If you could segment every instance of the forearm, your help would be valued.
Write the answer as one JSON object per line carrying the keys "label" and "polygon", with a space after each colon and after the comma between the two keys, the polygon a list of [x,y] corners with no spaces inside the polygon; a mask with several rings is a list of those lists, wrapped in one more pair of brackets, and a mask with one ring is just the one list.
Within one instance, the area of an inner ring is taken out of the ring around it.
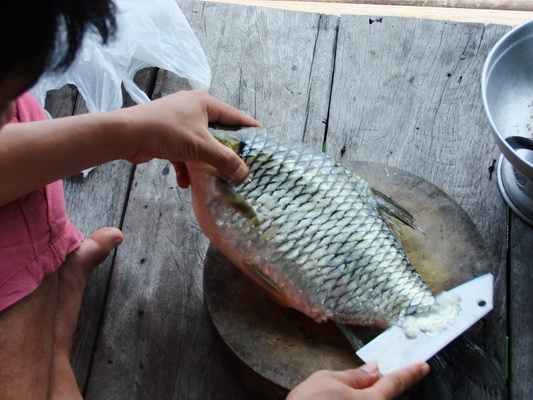
{"label": "forearm", "polygon": [[129,125],[121,112],[83,115],[58,119],[5,125],[0,132],[0,207],[44,185],[59,179],[70,176],[84,169],[117,159],[128,158],[135,152],[134,138],[130,136]]}
{"label": "forearm", "polygon": [[[0,132],[0,207],[46,184],[71,175],[84,169],[117,159],[125,159],[135,163],[141,163],[156,158],[167,159],[175,164],[193,160],[208,162],[222,173],[237,181],[245,178],[247,167],[237,154],[214,139],[207,129],[209,121],[232,125],[261,126],[256,120],[201,91],[187,91],[176,93],[154,101],[105,113],[82,115],[52,120],[5,125]],[[183,179],[181,187],[188,186],[188,179]]]}

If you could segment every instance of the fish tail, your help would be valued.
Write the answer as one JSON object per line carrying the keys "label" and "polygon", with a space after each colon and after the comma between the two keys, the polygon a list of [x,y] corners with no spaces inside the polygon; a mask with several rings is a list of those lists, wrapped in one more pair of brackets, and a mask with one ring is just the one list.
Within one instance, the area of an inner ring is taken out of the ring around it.
{"label": "fish tail", "polygon": [[430,368],[430,372],[422,381],[422,389],[426,400],[432,399],[433,400],[453,400],[455,391],[456,374],[449,364],[447,358],[437,354],[428,361]]}
{"label": "fish tail", "polygon": [[505,379],[502,369],[492,360],[488,356],[484,350],[470,340],[464,337],[459,337],[428,361],[432,371],[425,380],[423,384],[427,399],[449,400],[458,399],[456,384],[458,377],[465,376],[476,385],[479,398],[484,399],[502,400],[507,398]]}

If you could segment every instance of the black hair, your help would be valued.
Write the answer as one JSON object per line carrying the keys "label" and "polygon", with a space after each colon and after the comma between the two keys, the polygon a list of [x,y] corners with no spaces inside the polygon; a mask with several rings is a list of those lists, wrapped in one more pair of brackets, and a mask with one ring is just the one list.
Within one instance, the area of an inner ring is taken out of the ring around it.
{"label": "black hair", "polygon": [[99,34],[103,43],[107,43],[113,36],[116,30],[115,6],[112,0],[14,0],[2,2],[0,9],[0,82],[13,72],[27,75],[35,81],[45,70],[60,70],[65,69],[72,63],[82,43],[85,33],[91,30]]}

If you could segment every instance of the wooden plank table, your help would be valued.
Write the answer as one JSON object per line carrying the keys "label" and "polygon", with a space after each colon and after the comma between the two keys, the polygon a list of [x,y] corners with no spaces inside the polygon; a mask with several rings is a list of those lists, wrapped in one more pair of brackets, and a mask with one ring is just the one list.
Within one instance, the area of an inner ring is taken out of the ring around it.
{"label": "wooden plank table", "polygon": [[[509,359],[509,387],[512,399],[525,399],[532,390],[533,360],[533,316],[527,311],[533,307],[532,279],[529,270],[533,256],[533,230],[509,212],[488,169],[499,154],[482,107],[479,81],[483,63],[492,46],[509,30],[509,26],[381,16],[331,15],[226,4],[183,1],[179,3],[203,46],[213,73],[212,94],[259,119],[264,125],[321,150],[325,139],[329,156],[339,160],[361,160],[386,164],[414,173],[443,189],[466,210],[490,248],[495,285],[495,308],[485,320],[480,337],[487,352],[502,365]],[[79,176],[64,180],[70,217],[87,234],[102,226],[113,225],[123,229],[126,242],[92,275],[84,300],[73,357],[76,375],[86,399],[253,399],[227,369],[216,349],[203,302],[202,268],[208,242],[199,229],[193,215],[189,190],[178,190],[171,165],[159,160],[135,167],[120,161],[98,167],[86,179]],[[147,69],[136,77],[153,99],[188,87],[184,81],[167,72]],[[50,94],[46,105],[54,117],[85,112],[84,102],[71,87]]]}

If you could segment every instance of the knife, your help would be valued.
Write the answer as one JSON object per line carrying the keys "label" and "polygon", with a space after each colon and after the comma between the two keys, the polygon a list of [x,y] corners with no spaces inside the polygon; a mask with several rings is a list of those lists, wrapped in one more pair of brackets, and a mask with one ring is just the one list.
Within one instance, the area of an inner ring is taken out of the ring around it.
{"label": "knife", "polygon": [[373,362],[378,365],[381,375],[386,375],[400,368],[416,362],[426,361],[465,331],[490,311],[493,307],[493,274],[486,274],[473,279],[449,291],[459,295],[461,308],[454,322],[436,335],[429,335],[425,333],[421,333],[414,338],[408,338],[400,327],[393,326],[378,336],[355,353],[365,362]]}

